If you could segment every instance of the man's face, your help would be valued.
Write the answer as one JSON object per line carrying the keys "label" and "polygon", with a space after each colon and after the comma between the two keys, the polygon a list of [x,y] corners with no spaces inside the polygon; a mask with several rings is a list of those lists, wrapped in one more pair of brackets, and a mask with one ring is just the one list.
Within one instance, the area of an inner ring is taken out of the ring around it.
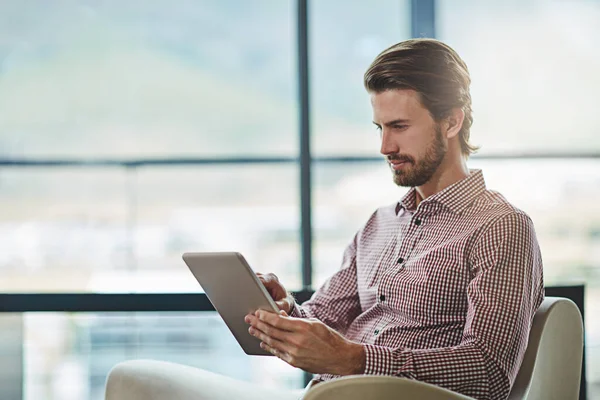
{"label": "man's face", "polygon": [[381,153],[386,157],[393,174],[394,182],[399,186],[409,187],[422,185],[429,181],[442,162],[447,152],[447,144],[443,137],[440,124],[436,123],[426,108],[421,105],[418,93],[412,90],[389,90],[384,92],[371,94],[371,102],[373,110],[373,121],[380,131],[381,141]]}

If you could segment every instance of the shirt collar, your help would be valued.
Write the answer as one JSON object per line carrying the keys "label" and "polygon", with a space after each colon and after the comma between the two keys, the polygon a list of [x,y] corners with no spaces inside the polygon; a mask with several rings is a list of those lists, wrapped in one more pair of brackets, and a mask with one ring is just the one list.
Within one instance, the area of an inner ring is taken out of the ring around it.
{"label": "shirt collar", "polygon": [[[481,169],[471,169],[469,176],[451,185],[439,192],[422,201],[419,206],[432,203],[437,203],[446,207],[452,212],[459,214],[467,208],[480,194],[486,190],[485,181]],[[398,214],[401,208],[411,211],[416,210],[416,188],[412,187],[402,198],[396,207],[396,214]]]}

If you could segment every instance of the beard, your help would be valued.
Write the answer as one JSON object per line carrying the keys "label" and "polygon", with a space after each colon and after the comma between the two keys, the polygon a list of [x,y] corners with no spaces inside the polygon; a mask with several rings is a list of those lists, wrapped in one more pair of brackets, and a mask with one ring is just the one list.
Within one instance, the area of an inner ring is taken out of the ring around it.
{"label": "beard", "polygon": [[404,161],[406,164],[405,168],[398,170],[392,170],[394,183],[399,186],[406,187],[417,187],[422,185],[429,181],[436,171],[439,166],[442,162],[447,152],[447,146],[443,139],[440,126],[436,123],[435,130],[435,135],[433,140],[426,149],[424,155],[421,159],[417,160],[410,156],[406,155],[397,155],[387,158],[390,160]]}

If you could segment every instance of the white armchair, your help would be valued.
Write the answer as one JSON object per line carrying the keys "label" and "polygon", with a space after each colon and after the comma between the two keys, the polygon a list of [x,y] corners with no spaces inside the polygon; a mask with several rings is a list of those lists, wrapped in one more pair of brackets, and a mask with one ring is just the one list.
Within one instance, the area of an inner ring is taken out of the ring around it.
{"label": "white armchair", "polygon": [[133,360],[118,364],[109,374],[106,386],[106,400],[231,400],[235,399],[252,400],[298,400],[302,395],[303,391],[280,390],[263,387],[196,368],[167,362],[148,360]]}
{"label": "white armchair", "polygon": [[[547,297],[535,315],[525,356],[508,400],[578,400],[583,350],[583,333],[582,318],[576,305],[568,299]],[[302,391],[289,391],[264,388],[197,369],[164,362],[139,360],[125,362],[116,366],[109,374],[106,387],[106,400],[209,400],[234,399],[253,400],[268,399],[287,400],[297,399],[303,395]],[[360,375],[346,377],[314,386],[304,394],[303,400],[357,400],[361,399],[384,400],[419,399],[424,400],[465,400],[470,398],[436,386],[416,381],[393,377]]]}

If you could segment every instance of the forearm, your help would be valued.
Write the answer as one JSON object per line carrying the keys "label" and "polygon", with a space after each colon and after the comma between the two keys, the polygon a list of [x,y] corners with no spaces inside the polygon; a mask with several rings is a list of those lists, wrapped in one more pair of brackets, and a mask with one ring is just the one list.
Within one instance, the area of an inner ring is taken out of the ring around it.
{"label": "forearm", "polygon": [[370,375],[388,375],[408,378],[436,385],[469,396],[480,399],[503,399],[508,395],[510,384],[507,376],[474,342],[454,347],[417,350],[397,349],[365,344],[365,368],[364,373]]}

